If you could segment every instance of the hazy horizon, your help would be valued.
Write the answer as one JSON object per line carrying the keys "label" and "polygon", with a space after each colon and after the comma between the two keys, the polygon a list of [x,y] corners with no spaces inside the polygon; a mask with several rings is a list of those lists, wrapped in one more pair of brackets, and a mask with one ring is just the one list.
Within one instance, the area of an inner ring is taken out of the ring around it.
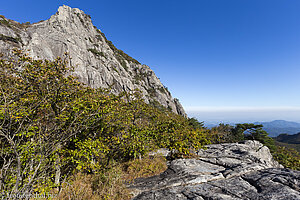
{"label": "hazy horizon", "polygon": [[189,117],[196,117],[199,121],[203,121],[207,124],[212,123],[239,123],[250,122],[248,123],[255,122],[267,122],[275,120],[283,120],[296,122],[300,123],[300,118],[299,120],[300,112],[300,107],[241,107],[191,107],[185,109]]}

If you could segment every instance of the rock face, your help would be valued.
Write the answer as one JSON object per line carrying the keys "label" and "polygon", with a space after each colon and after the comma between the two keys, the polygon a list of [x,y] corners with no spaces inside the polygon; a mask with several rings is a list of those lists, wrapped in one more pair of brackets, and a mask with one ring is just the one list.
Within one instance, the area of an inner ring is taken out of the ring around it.
{"label": "rock face", "polygon": [[280,200],[278,199],[293,200],[300,199],[300,172],[286,169],[273,160],[268,148],[256,141],[246,141],[242,143],[224,144],[208,145],[206,150],[197,151],[198,159],[180,159],[172,161],[166,171],[159,175],[147,178],[136,179],[134,183],[129,186],[135,195],[134,200],[194,200],[219,199],[231,200],[237,199],[253,199],[257,200],[264,199],[269,199]]}
{"label": "rock face", "polygon": [[116,48],[111,42],[107,40],[104,34],[92,24],[91,18],[82,11],[76,8],[73,9],[67,6],[61,6],[55,15],[51,16],[49,20],[43,21],[33,24],[23,24],[7,19],[3,16],[0,16],[0,52],[9,55],[13,47],[17,47],[28,51],[29,55],[37,59],[48,59],[52,60],[59,56],[62,57],[66,51],[72,57],[71,65],[75,67],[74,75],[78,76],[80,81],[92,87],[96,88],[100,87],[107,88],[111,88],[112,92],[117,94],[123,91],[130,92],[139,89],[142,93],[143,97],[147,103],[159,104],[167,108],[180,115],[186,116],[185,112],[178,100],[173,98],[168,90],[160,81],[149,67],[141,64],[136,60],[132,58],[122,51]]}

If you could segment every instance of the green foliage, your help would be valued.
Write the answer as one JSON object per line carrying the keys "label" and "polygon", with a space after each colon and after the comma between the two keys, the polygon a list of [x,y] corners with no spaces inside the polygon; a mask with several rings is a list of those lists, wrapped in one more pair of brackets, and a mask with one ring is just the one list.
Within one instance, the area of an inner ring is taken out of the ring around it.
{"label": "green foliage", "polygon": [[8,22],[5,18],[1,18],[3,19],[0,19],[0,25],[5,25],[3,26],[11,27],[11,24],[9,22],[9,20]]}
{"label": "green foliage", "polygon": [[127,181],[131,181],[137,178],[143,177],[147,177],[159,174],[166,170],[167,169],[167,165],[166,158],[162,156],[156,155],[155,156],[151,156],[145,157],[141,159],[137,159],[131,160],[122,164],[123,171],[124,177]]}
{"label": "green foliage", "polygon": [[234,127],[227,125],[221,124],[217,127],[212,128],[209,133],[212,142],[215,143],[234,142],[238,142],[247,139],[260,141],[263,144],[269,148],[275,160],[276,160],[285,167],[297,170],[300,170],[300,153],[295,150],[291,148],[287,148],[283,146],[277,142],[275,144],[275,140],[268,136],[268,133],[262,129],[263,125],[259,125],[244,123],[246,124],[238,124]]}
{"label": "green foliage", "polygon": [[107,40],[107,39],[104,33],[103,33],[99,31],[99,32],[105,40],[105,41],[113,51],[115,54],[117,58],[120,63],[122,62],[122,58],[130,62],[137,63],[135,64],[140,64],[137,60],[133,58],[121,50],[117,49],[111,41]]}
{"label": "green foliage", "polygon": [[274,158],[281,164],[286,167],[291,169],[298,170],[299,172],[300,168],[300,153],[295,150],[291,148],[281,147],[283,146],[278,146],[277,145],[276,150],[273,154]]}
{"label": "green foliage", "polygon": [[[136,73],[134,76],[134,80],[136,84],[140,84],[138,83],[143,80],[147,77],[147,73],[137,72]],[[150,93],[149,91],[147,92],[151,95],[149,96],[154,95],[156,94],[154,93],[156,93],[154,88],[151,88],[147,90],[150,90]],[[154,92],[151,92],[152,89]]]}
{"label": "green foliage", "polygon": [[128,67],[125,61],[126,60],[121,60],[120,62],[122,67],[127,71],[128,71]]}
{"label": "green foliage", "polygon": [[118,73],[120,72],[114,67],[113,66],[113,70]]}
{"label": "green foliage", "polygon": [[234,140],[233,129],[234,127],[227,124],[220,123],[218,126],[211,128],[210,133],[209,132],[210,138],[212,143],[221,143],[234,142],[235,138]]}
{"label": "green foliage", "polygon": [[296,150],[300,153],[300,133],[295,134],[291,135],[287,134],[281,134],[273,139],[276,140],[276,144],[278,144],[280,146],[284,146],[290,148],[292,148]]}
{"label": "green foliage", "polygon": [[[131,160],[139,160],[147,155],[151,151],[161,148],[167,148],[176,154],[175,156],[190,156],[194,151],[210,143],[207,136],[211,135],[212,142],[238,141],[244,139],[253,139],[258,140],[270,148],[275,158],[285,166],[294,169],[299,169],[299,156],[294,151],[283,148],[275,148],[274,144],[260,125],[248,124],[239,124],[235,127],[222,124],[208,133],[203,124],[192,118],[187,119],[158,106],[149,105],[144,102],[139,91],[114,95],[103,89],[95,89],[85,86],[77,81],[75,77],[68,76],[73,69],[68,67],[68,56],[51,61],[45,60],[34,60],[19,51],[15,51],[16,59],[8,59],[0,58],[0,166],[2,178],[0,184],[1,192],[14,193],[48,192],[60,187],[64,187],[67,181],[74,181],[74,188],[65,189],[81,193],[80,187],[75,188],[77,179],[72,179],[76,173],[90,174],[94,176],[93,185],[87,183],[86,188],[97,196],[87,197],[82,192],[83,198],[117,199],[122,197],[122,178],[119,171],[123,163],[130,163],[127,168],[130,172],[130,166],[139,170],[142,162],[135,162]],[[150,170],[158,171],[152,166],[144,172],[136,173],[146,175]],[[119,183],[120,187],[116,187]]]}
{"label": "green foliage", "polygon": [[[120,163],[134,159],[141,158],[149,152],[158,148],[168,148],[182,154],[190,155],[194,149],[198,149],[209,142],[206,138],[206,131],[193,128],[187,119],[166,110],[156,108],[144,102],[138,90],[131,94],[124,93],[117,96],[110,94],[107,90],[89,88],[80,83],[73,76],[67,76],[72,69],[68,67],[68,55],[64,58],[58,58],[54,61],[42,60],[34,60],[19,51],[15,51],[17,60],[0,59],[0,142],[2,147],[0,151],[0,166],[3,173],[3,178],[0,187],[3,191],[14,193],[33,192],[46,192],[62,185],[62,182],[78,172],[94,174],[104,174],[112,161]],[[23,66],[21,71],[18,66]]]}
{"label": "green foliage", "polygon": [[148,90],[147,91],[150,96],[151,97],[155,97],[156,95],[156,90],[154,88],[150,87],[146,89]]}
{"label": "green foliage", "polygon": [[81,13],[76,13],[77,17],[78,17],[82,24],[86,24],[85,23],[80,14]]}
{"label": "green foliage", "polygon": [[20,38],[16,38],[8,36],[1,34],[0,35],[0,40],[5,41],[9,41],[15,43],[19,44],[17,43],[21,42],[21,39]]}
{"label": "green foliage", "polygon": [[[0,187],[8,191],[19,192],[28,187],[38,183],[42,185],[45,181],[45,176],[51,176],[53,169],[49,164],[56,162],[56,147],[58,143],[67,139],[63,129],[69,126],[66,120],[68,109],[65,105],[72,99],[64,94],[67,91],[72,94],[68,84],[73,78],[63,78],[68,69],[61,64],[65,62],[59,59],[53,62],[34,61],[19,52],[15,52],[19,58],[17,62],[13,60],[0,60],[0,66],[1,74],[0,83],[1,89],[0,93],[1,127],[0,126],[1,143],[5,148],[0,151],[2,168],[5,172],[5,180],[1,183],[8,183]],[[23,64],[23,71],[16,68],[16,64]],[[8,163],[10,163],[10,168],[4,168]],[[12,151],[7,149],[13,149]]]}
{"label": "green foliage", "polygon": [[91,52],[96,56],[101,56],[106,58],[105,54],[102,52],[100,52],[95,49],[94,49],[88,48],[90,49],[86,49]]}
{"label": "green foliage", "polygon": [[193,118],[188,118],[189,125],[193,127],[195,129],[203,129],[204,127],[204,122],[199,122],[196,118],[192,117]]}
{"label": "green foliage", "polygon": [[19,33],[19,29],[22,29],[27,27],[31,25],[29,22],[24,23],[20,24],[19,22],[16,22],[12,20],[10,20],[4,19],[6,18],[2,15],[0,15],[0,25],[2,25],[8,27],[12,29],[16,32]]}
{"label": "green foliage", "polygon": [[[102,39],[101,35],[96,35],[96,38],[100,41],[102,41]],[[97,30],[98,30],[98,29],[97,28]]]}
{"label": "green foliage", "polygon": [[164,111],[172,112],[172,109],[170,107],[166,108],[160,104],[157,100],[153,99],[149,101],[149,104],[155,108],[159,110]]}
{"label": "green foliage", "polygon": [[[130,61],[137,64],[140,64],[137,60],[133,58],[121,50],[118,49],[115,51],[125,59],[128,61]],[[110,43],[110,47],[111,46],[114,44]]]}
{"label": "green foliage", "polygon": [[161,92],[165,94],[167,94],[166,91],[167,90],[163,87],[159,87],[158,90]]}
{"label": "green foliage", "polygon": [[269,137],[267,132],[262,129],[263,126],[262,125],[258,125],[245,123],[243,124],[237,124],[235,128],[233,129],[233,133],[237,133],[238,137],[236,138],[243,138],[239,136],[242,135],[245,139],[249,139],[256,140],[267,146],[271,151],[274,151],[275,149],[275,145],[274,140],[270,137]]}

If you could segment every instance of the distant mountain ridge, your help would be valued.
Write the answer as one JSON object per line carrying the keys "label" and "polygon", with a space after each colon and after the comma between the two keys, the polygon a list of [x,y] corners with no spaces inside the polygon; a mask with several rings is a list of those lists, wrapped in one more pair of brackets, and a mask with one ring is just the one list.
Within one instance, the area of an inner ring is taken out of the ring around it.
{"label": "distant mountain ridge", "polygon": [[278,136],[273,138],[275,139],[277,144],[281,146],[286,146],[284,147],[292,148],[296,150],[300,153],[300,132],[298,133],[293,135],[285,134],[281,134]]}
{"label": "distant mountain ridge", "polygon": [[300,123],[288,121],[282,120],[273,120],[275,121],[267,122],[256,122],[253,124],[261,124],[263,125],[263,129],[268,132],[270,137],[275,137],[281,134],[289,134],[291,135],[296,134],[300,132]]}
{"label": "distant mountain ridge", "polygon": [[280,135],[275,138],[277,141],[291,144],[300,144],[300,132],[298,133],[293,135],[283,134]]}
{"label": "distant mountain ridge", "polygon": [[[254,124],[262,124],[265,131],[267,131],[270,137],[276,137],[281,134],[287,134],[291,135],[296,134],[300,132],[300,123],[282,120],[273,120],[275,121],[265,122],[254,122]],[[216,123],[208,123],[204,125],[208,128],[211,128],[219,125]],[[238,123],[226,123],[232,126],[236,126],[234,125]],[[243,122],[246,123],[252,123],[250,122]]]}

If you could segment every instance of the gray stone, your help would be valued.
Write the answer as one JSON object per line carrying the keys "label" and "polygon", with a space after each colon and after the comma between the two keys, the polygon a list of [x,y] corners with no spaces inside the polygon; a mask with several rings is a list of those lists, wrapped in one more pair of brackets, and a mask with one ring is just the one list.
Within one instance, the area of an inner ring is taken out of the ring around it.
{"label": "gray stone", "polygon": [[185,112],[178,100],[173,98],[168,90],[160,81],[152,70],[148,66],[140,64],[125,56],[108,42],[100,30],[93,26],[92,22],[89,16],[79,9],[66,6],[60,6],[56,14],[49,19],[27,26],[22,26],[16,22],[3,18],[9,22],[9,25],[0,23],[0,34],[18,40],[7,40],[0,37],[0,52],[9,55],[15,46],[29,52],[29,55],[36,59],[47,59],[52,60],[59,56],[62,57],[66,51],[72,58],[70,64],[75,67],[74,75],[78,77],[80,81],[94,88],[111,88],[111,91],[116,94],[125,91],[130,93],[136,89],[140,90],[146,103],[156,102],[178,114],[186,116]]}
{"label": "gray stone", "polygon": [[135,200],[150,200],[159,199],[186,200],[191,199],[195,200],[206,199],[223,199],[227,200],[244,199],[296,199],[300,199],[300,172],[282,168],[283,167],[273,160],[268,148],[256,141],[247,141],[240,143],[222,144],[208,145],[206,150],[199,150],[197,153],[199,157],[194,159],[183,159],[173,160],[169,165],[167,170],[161,174],[153,177],[136,179],[135,182],[128,186],[133,192]]}
{"label": "gray stone", "polygon": [[165,148],[160,148],[162,149],[157,149],[159,150],[153,151],[148,153],[149,156],[154,156],[159,155],[165,157],[169,157],[171,155],[171,151]]}

